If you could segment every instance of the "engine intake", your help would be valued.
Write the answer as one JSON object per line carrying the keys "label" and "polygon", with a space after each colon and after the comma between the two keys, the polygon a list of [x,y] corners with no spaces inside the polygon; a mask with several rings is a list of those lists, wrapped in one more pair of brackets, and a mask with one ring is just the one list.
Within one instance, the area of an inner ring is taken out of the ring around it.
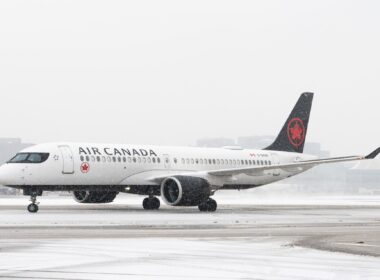
{"label": "engine intake", "polygon": [[204,202],[209,198],[210,194],[210,186],[207,180],[201,178],[184,176],[177,176],[173,177],[169,177],[164,180],[161,185],[161,196],[166,204],[173,206],[195,206],[199,205]]}
{"label": "engine intake", "polygon": [[81,191],[74,191],[73,194],[75,200],[80,203],[110,203],[114,200],[118,193],[118,192],[105,191],[101,192],[95,191],[89,191],[83,190]]}

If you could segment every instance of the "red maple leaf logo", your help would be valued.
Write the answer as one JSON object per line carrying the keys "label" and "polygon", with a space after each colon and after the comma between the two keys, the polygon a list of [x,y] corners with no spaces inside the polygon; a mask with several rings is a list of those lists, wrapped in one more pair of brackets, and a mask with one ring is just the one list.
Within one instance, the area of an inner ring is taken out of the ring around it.
{"label": "red maple leaf logo", "polygon": [[291,127],[290,130],[291,136],[293,140],[301,140],[302,138],[303,129],[301,127],[298,123],[298,122],[293,126],[295,127]]}
{"label": "red maple leaf logo", "polygon": [[302,120],[298,118],[293,118],[288,124],[288,138],[291,144],[296,148],[300,147],[304,142],[305,138],[305,128]]}
{"label": "red maple leaf logo", "polygon": [[88,172],[90,167],[88,163],[86,162],[85,162],[81,164],[80,169],[82,173],[86,173]]}

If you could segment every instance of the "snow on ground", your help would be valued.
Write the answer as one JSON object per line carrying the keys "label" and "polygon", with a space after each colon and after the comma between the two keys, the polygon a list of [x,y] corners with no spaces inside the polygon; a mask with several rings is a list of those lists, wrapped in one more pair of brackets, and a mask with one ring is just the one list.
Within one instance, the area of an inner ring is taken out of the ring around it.
{"label": "snow on ground", "polygon": [[100,279],[104,280],[113,279],[292,279],[380,279],[380,262],[377,258],[325,252],[288,246],[278,241],[269,238],[233,240],[203,239],[133,239],[55,240],[47,242],[7,241],[8,248],[3,249],[0,254],[0,278],[11,279]]}
{"label": "snow on ground", "polygon": [[[47,196],[40,198],[40,212],[36,214],[28,214],[25,208],[28,202],[26,197],[0,198],[0,231],[9,232],[25,231],[27,238],[16,239],[11,236],[0,239],[0,279],[103,279],[293,279],[380,279],[380,258],[317,250],[293,246],[293,241],[302,236],[297,235],[310,229],[317,231],[320,224],[328,228],[329,223],[334,228],[348,223],[360,228],[362,224],[377,225],[379,213],[373,205],[380,205],[380,197],[339,197],[323,196],[275,197],[255,196],[248,192],[222,192],[216,197],[221,207],[216,213],[201,213],[195,208],[173,208],[165,206],[159,211],[148,212],[141,209],[142,197],[130,195],[120,195],[114,203],[109,205],[79,205],[70,197]],[[152,236],[137,238],[133,236],[118,238],[86,238],[85,236],[68,239],[63,236],[56,239],[33,238],[27,233],[28,227],[47,232],[45,227],[67,227],[66,232],[73,226],[128,226],[138,227],[137,235],[145,231],[144,226],[162,226],[165,233],[165,226],[178,227],[185,231],[187,227],[203,225],[212,230],[212,225],[225,226],[231,231],[239,230],[236,224],[249,226],[253,229],[272,225],[274,231],[277,225],[281,227],[280,235],[271,234],[271,226],[268,233],[238,237],[198,237],[191,235],[153,238]],[[307,230],[299,231],[291,229],[283,231],[288,225],[297,227],[298,223]],[[349,205],[364,205],[351,211]],[[324,207],[324,205],[340,205],[340,207]],[[346,230],[348,226],[342,226],[341,230]]]}

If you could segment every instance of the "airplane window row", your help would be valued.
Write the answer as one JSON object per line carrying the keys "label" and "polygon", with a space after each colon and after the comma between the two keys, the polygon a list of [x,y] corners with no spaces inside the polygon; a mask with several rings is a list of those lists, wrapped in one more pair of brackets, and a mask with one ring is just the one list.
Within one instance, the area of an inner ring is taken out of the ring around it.
{"label": "airplane window row", "polygon": [[[182,158],[181,161],[182,164],[187,164],[216,165],[245,165],[249,166],[256,165],[272,165],[272,162],[268,160],[249,160],[229,159],[204,159]],[[177,163],[178,161],[175,157],[174,159],[174,163]]]}
{"label": "airplane window row", "polygon": [[106,156],[108,157],[102,156],[80,156],[80,160],[83,162],[84,161],[91,162],[89,161],[96,162],[117,162],[122,163],[120,162],[127,163],[154,163],[159,163],[162,161],[161,160],[158,156],[157,158],[153,157],[152,158],[148,157],[147,158],[143,157],[144,158],[138,157],[139,158],[133,157],[127,157],[129,158],[124,157]]}
{"label": "airplane window row", "polygon": [[[261,166],[268,165],[272,165],[272,162],[269,160],[250,160],[228,159],[204,159],[182,158],[181,162],[184,166],[185,164],[189,165],[191,164],[204,165],[244,165],[251,166],[256,165]],[[89,161],[95,162],[104,162],[135,163],[161,163],[161,159],[158,157],[136,157],[130,157],[102,156],[85,156],[81,155],[80,159],[83,163],[84,161],[91,162]],[[173,162],[178,165],[179,161],[177,158],[173,158]],[[168,164],[170,163],[170,159],[166,158],[164,163]]]}

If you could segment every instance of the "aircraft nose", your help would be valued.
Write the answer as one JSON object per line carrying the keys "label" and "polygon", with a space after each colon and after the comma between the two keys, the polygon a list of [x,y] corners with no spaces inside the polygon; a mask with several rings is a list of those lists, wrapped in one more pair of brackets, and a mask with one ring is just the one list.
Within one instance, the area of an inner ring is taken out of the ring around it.
{"label": "aircraft nose", "polygon": [[8,173],[5,164],[4,164],[0,166],[0,185],[5,185],[9,184],[9,177],[7,173]]}
{"label": "aircraft nose", "polygon": [[3,165],[1,165],[0,168],[0,185],[5,185],[5,170]]}

